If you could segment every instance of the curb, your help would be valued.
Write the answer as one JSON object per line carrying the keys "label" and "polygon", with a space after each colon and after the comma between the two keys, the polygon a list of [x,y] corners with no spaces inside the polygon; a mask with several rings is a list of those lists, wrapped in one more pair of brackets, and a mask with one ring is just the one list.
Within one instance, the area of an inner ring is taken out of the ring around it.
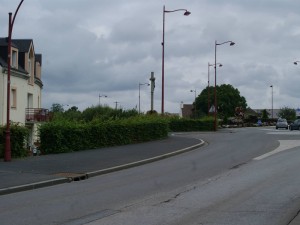
{"label": "curb", "polygon": [[52,186],[59,184],[68,183],[72,181],[68,178],[58,178],[56,179],[55,179],[39,182],[28,184],[16,186],[11,187],[7,188],[0,189],[0,196],[2,195],[11,194],[13,193],[25,191],[32,190],[45,187]]}
{"label": "curb", "polygon": [[[84,176],[86,179],[89,178],[122,170],[135,167],[153,162],[167,158],[187,152],[191,151],[204,145],[205,143],[203,140],[199,139],[201,143],[186,148],[162,155],[146,159],[118,166],[100,170],[86,173],[80,176]],[[81,180],[83,179],[76,179],[76,177],[70,178],[71,177],[66,177],[64,178],[60,178],[44,181],[27,184],[0,189],[0,196],[3,195],[15,193],[25,191],[52,186],[65,183],[69,183],[73,181]]]}
{"label": "curb", "polygon": [[87,173],[86,174],[88,178],[97,176],[113,172],[119,171],[125,169],[136,167],[142,165],[160,160],[171,157],[172,156],[178,155],[186,152],[191,151],[204,145],[205,143],[202,139],[201,141],[200,139],[201,143],[182,149],[169,153],[162,155],[139,161],[122,165],[105,169],[91,172]]}

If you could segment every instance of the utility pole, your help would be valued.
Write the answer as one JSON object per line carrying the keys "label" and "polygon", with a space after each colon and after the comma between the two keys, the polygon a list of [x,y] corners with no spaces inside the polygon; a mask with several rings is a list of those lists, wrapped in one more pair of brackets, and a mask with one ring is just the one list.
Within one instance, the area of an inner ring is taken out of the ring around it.
{"label": "utility pole", "polygon": [[117,109],[118,103],[119,103],[121,102],[116,102],[118,101],[114,102],[115,104],[115,109]]}
{"label": "utility pole", "polygon": [[155,81],[154,72],[151,72],[150,82],[152,83],[150,83],[151,87],[151,114],[154,110],[154,97]]}

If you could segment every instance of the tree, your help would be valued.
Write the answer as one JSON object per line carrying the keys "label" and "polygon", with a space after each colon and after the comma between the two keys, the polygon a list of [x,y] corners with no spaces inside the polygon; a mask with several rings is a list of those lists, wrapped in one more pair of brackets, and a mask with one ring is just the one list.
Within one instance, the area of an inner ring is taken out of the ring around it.
{"label": "tree", "polygon": [[265,108],[262,112],[262,118],[263,120],[267,120],[269,118],[269,114]]}
{"label": "tree", "polygon": [[296,118],[296,111],[294,109],[286,107],[282,108],[279,111],[278,115],[280,118],[284,118],[288,120],[289,121],[295,120]]}
{"label": "tree", "polygon": [[[246,110],[247,105],[246,100],[242,95],[241,97],[239,90],[233,87],[232,85],[228,84],[223,84],[221,85],[216,87],[217,99],[218,113],[219,117],[225,118],[227,117],[234,116],[236,107],[241,107]],[[196,106],[197,110],[199,110],[203,113],[207,114],[208,110],[208,91],[209,89],[210,97],[210,106],[214,105],[214,87],[206,87],[200,94],[196,99]]]}
{"label": "tree", "polygon": [[51,112],[55,113],[62,112],[60,113],[64,112],[64,109],[62,104],[57,103],[53,103],[50,110]]}
{"label": "tree", "polygon": [[81,111],[78,110],[78,107],[74,106],[72,106],[72,107],[68,109],[68,110],[63,113],[63,117],[68,120],[71,121],[80,121],[82,119],[82,115]]}

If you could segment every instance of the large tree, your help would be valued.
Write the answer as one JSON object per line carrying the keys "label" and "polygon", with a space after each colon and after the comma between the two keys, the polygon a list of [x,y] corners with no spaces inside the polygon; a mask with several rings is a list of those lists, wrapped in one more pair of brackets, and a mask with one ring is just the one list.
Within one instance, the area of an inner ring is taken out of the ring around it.
{"label": "large tree", "polygon": [[[241,97],[239,90],[233,87],[232,85],[228,84],[223,84],[221,85],[216,87],[218,113],[219,117],[227,117],[234,116],[236,107],[241,107],[246,110],[247,105],[246,100],[242,95]],[[214,106],[215,103],[214,98],[214,87],[206,87],[199,95],[196,99],[196,109],[200,111],[200,113],[204,113],[207,114],[208,112],[208,91],[209,93],[209,103],[210,101],[209,107]]]}
{"label": "large tree", "polygon": [[296,118],[296,111],[294,109],[286,107],[282,108],[279,111],[278,115],[279,117],[287,119],[288,121],[295,120]]}
{"label": "large tree", "polygon": [[64,109],[62,104],[57,103],[53,103],[51,107],[50,111],[56,113],[60,113],[64,112]]}

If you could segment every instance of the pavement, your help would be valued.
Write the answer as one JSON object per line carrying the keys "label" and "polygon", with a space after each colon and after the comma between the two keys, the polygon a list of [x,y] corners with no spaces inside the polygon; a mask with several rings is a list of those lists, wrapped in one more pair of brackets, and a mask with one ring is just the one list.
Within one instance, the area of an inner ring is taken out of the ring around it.
{"label": "pavement", "polygon": [[141,165],[159,160],[196,149],[204,144],[202,140],[174,135],[170,135],[167,139],[136,144],[96,149],[70,153],[47,155],[35,156],[19,159],[14,159],[10,162],[0,161],[0,195],[2,195],[60,184],[87,179],[96,176],[125,169]]}

